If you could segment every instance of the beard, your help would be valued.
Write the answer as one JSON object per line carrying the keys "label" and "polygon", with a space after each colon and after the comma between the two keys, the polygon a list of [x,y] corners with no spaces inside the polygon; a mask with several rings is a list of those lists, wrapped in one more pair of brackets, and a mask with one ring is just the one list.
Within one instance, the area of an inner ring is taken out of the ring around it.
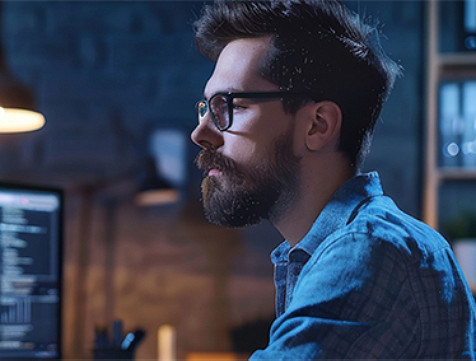
{"label": "beard", "polygon": [[[202,183],[202,201],[206,218],[212,223],[228,227],[243,227],[256,224],[265,219],[275,222],[281,218],[289,205],[296,197],[299,172],[299,159],[293,155],[292,146],[292,136],[285,135],[275,140],[273,156],[248,169],[239,169],[235,162],[212,149],[206,149],[202,150],[196,161],[198,167],[205,172],[206,176]],[[209,169],[218,169],[221,174],[217,176],[207,176]]]}

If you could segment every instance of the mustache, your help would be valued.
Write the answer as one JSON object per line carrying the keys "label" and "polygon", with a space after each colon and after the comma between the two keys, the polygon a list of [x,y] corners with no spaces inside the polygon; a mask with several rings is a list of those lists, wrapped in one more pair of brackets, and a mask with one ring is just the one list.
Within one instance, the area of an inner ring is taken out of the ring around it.
{"label": "mustache", "polygon": [[206,177],[211,169],[218,169],[220,172],[232,175],[237,176],[241,174],[238,170],[236,163],[231,159],[218,152],[214,149],[204,149],[199,153],[195,162],[197,166],[203,173],[205,177]]}
{"label": "mustache", "polygon": [[202,150],[196,158],[195,162],[198,168],[203,171],[205,177],[206,176],[211,169],[217,169],[224,173],[229,173],[235,175],[239,173],[236,165],[234,161],[213,149],[207,149]]}

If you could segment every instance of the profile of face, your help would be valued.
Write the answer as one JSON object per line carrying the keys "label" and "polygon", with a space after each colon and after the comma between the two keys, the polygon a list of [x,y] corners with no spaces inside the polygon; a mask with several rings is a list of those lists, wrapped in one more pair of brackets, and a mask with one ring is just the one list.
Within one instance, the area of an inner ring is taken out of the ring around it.
{"label": "profile of face", "polygon": [[[206,217],[210,222],[229,227],[242,227],[258,223],[263,219],[278,220],[295,197],[299,173],[299,160],[293,154],[293,115],[285,112],[280,99],[237,98],[232,99],[232,123],[230,128],[225,131],[220,131],[213,122],[210,110],[199,116],[199,123],[192,133],[192,140],[203,148],[197,159],[197,166],[205,173],[202,185],[202,199]],[[205,98],[209,99],[217,93],[238,92],[266,92],[279,91],[278,87],[260,76],[259,66],[267,51],[269,44],[269,37],[255,39],[240,39],[232,41],[224,48],[219,57],[214,71],[205,88]],[[219,107],[218,111],[226,111],[227,107]]]}

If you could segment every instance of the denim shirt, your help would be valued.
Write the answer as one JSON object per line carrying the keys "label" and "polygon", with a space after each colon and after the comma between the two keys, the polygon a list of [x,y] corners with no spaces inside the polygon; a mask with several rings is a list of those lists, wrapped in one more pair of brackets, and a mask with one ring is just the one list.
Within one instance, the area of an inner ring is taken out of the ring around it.
{"label": "denim shirt", "polygon": [[263,350],[258,350],[251,356],[250,360],[305,360],[338,358],[373,359],[391,358],[396,359],[476,359],[476,306],[470,290],[446,240],[431,228],[399,210],[390,198],[383,194],[377,173],[369,173],[356,176],[343,185],[334,195],[320,214],[305,237],[293,248],[286,240],[273,251],[271,258],[275,266],[276,308],[276,319],[271,328],[269,345]]}

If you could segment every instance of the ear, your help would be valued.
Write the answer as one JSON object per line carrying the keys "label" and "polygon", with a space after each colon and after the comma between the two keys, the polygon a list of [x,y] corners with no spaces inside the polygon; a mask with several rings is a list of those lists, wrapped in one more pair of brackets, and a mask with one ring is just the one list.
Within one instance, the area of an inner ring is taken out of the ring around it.
{"label": "ear", "polygon": [[306,144],[307,148],[311,151],[319,150],[328,145],[337,144],[340,135],[342,120],[342,114],[340,108],[336,103],[329,101],[323,101],[311,105],[311,109],[308,110],[313,112],[309,114],[309,122],[307,123]]}

